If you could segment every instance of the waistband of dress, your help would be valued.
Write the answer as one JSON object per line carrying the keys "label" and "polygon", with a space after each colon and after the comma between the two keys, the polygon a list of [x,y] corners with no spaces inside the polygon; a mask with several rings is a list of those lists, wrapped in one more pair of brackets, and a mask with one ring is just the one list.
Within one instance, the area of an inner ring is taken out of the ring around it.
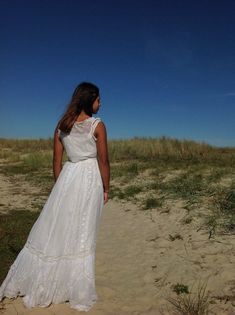
{"label": "waistband of dress", "polygon": [[89,157],[87,158],[78,160],[74,161],[73,161],[69,159],[68,158],[67,162],[74,163],[84,162],[85,161],[97,159],[97,157]]}

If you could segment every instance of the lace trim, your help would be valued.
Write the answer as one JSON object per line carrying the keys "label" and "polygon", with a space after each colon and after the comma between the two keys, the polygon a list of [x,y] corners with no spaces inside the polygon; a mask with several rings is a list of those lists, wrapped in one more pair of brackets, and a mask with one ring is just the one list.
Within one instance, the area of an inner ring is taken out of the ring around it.
{"label": "lace trim", "polygon": [[[82,212],[81,215],[81,222],[82,222],[80,231],[79,235],[80,245],[81,250],[84,250],[85,246],[85,240],[84,238],[86,234],[87,220],[87,215],[88,215],[86,207],[85,207]],[[88,164],[87,167],[87,182],[88,180],[87,188],[86,203],[87,205],[91,197],[92,183],[92,168],[91,164]],[[94,247],[95,247],[94,243],[93,246]]]}
{"label": "lace trim", "polygon": [[99,122],[101,122],[101,119],[99,118],[95,118],[93,122],[92,121],[91,129],[90,133],[92,137],[96,142],[97,140],[97,139],[94,135],[95,128],[96,128]]}
{"label": "lace trim", "polygon": [[94,296],[92,301],[90,302],[88,306],[80,304],[74,305],[69,306],[73,309],[75,309],[81,311],[87,311],[85,312],[89,311],[96,302],[98,298],[96,297],[98,296]]}
{"label": "lace trim", "polygon": [[62,259],[75,260],[73,259],[83,258],[87,256],[92,255],[95,253],[95,246],[93,246],[89,249],[83,251],[78,254],[72,255],[73,254],[67,255],[54,256],[46,255],[37,249],[32,247],[29,242],[27,242],[24,247],[32,254],[37,256],[39,258],[46,262],[57,261]]}

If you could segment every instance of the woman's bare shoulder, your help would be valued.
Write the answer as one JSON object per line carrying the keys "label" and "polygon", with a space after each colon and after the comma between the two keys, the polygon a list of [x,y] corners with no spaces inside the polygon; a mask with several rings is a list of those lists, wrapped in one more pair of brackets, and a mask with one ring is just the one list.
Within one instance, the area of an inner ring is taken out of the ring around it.
{"label": "woman's bare shoulder", "polygon": [[97,138],[101,137],[106,136],[107,133],[105,123],[104,124],[103,120],[99,119],[99,120],[96,126],[94,133],[95,137]]}

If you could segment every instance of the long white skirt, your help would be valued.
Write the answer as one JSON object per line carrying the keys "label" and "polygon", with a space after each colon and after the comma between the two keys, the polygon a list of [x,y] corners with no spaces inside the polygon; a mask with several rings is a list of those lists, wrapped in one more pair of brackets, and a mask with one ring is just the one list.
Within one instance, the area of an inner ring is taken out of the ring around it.
{"label": "long white skirt", "polygon": [[27,241],[14,262],[0,288],[0,302],[4,296],[9,298],[23,296],[23,303],[28,309],[36,306],[45,307],[53,303],[69,302],[72,308],[83,311],[88,311],[97,300],[97,296],[95,288],[95,253],[96,241],[103,205],[103,187],[97,159],[93,158],[74,163],[66,162],[37,220],[30,231]]}

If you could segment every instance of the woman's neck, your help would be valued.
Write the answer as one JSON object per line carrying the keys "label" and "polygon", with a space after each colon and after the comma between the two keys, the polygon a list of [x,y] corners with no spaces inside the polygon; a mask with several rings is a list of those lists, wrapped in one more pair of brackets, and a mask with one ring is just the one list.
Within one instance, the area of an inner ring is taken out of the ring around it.
{"label": "woman's neck", "polygon": [[90,117],[92,116],[87,115],[83,110],[77,117],[76,121],[81,121]]}

